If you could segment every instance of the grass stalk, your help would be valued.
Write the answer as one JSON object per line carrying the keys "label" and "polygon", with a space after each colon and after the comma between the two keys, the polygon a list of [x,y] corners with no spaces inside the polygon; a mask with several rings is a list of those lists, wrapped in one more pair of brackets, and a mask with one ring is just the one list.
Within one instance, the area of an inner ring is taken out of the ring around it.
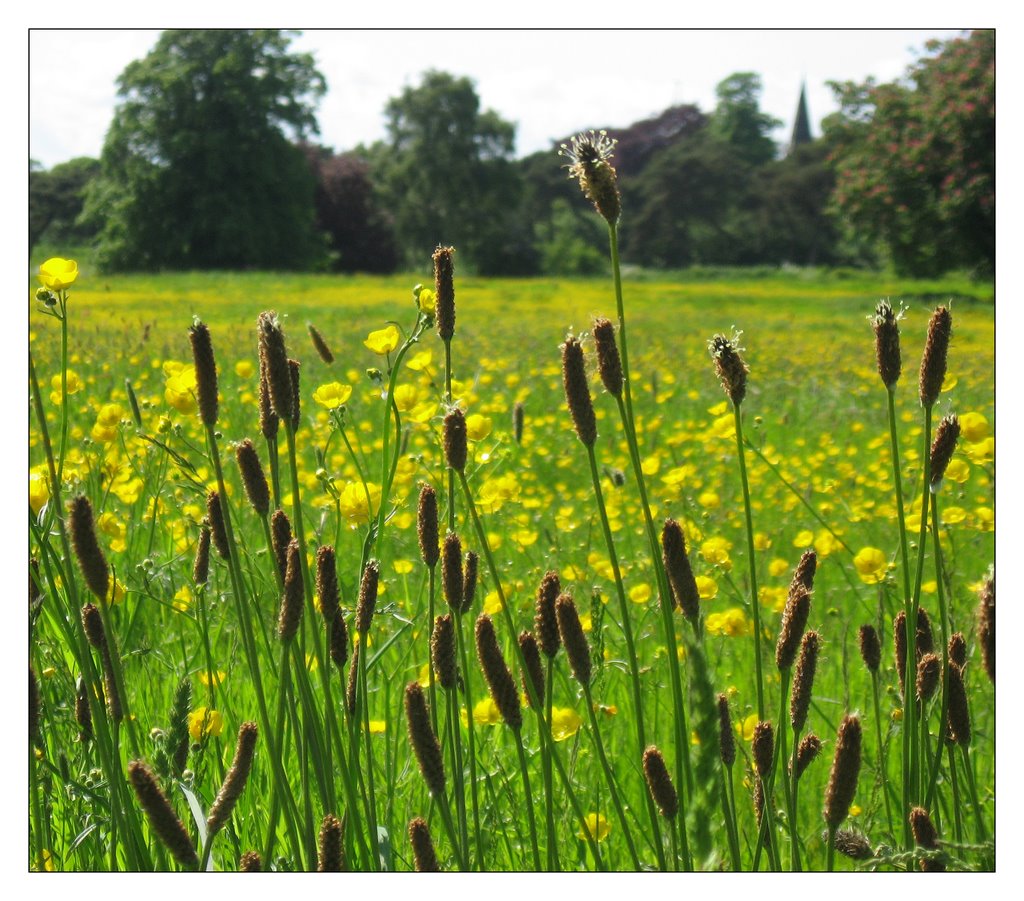
{"label": "grass stalk", "polygon": [[533,863],[536,871],[542,870],[533,802],[533,798],[529,778],[529,770],[522,738],[522,731],[519,727],[513,729],[524,788]]}

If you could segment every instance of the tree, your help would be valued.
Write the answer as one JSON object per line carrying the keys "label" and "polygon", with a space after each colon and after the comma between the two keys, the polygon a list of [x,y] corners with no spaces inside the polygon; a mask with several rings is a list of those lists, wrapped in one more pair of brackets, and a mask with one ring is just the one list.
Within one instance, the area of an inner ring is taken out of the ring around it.
{"label": "tree", "polygon": [[389,273],[394,271],[399,260],[392,216],[380,205],[371,179],[369,163],[356,153],[333,154],[329,149],[306,144],[302,148],[316,180],[314,199],[317,228],[327,236],[332,254],[331,268],[336,271],[351,272]]}
{"label": "tree", "polygon": [[740,72],[731,75],[717,85],[716,92],[718,103],[711,118],[710,127],[713,134],[731,146],[741,160],[752,166],[762,165],[774,159],[777,149],[769,133],[781,122],[760,110],[759,101],[762,88],[760,76],[750,72]]}
{"label": "tree", "polygon": [[985,275],[993,272],[995,239],[994,144],[994,32],[977,30],[969,36],[926,45],[929,54],[910,67],[903,81],[880,85],[874,82],[831,84],[841,109],[823,123],[832,149],[831,160],[836,172],[835,207],[851,233],[865,237],[884,248],[898,272],[909,275],[933,275],[958,267],[970,267]]}
{"label": "tree", "polygon": [[86,215],[101,226],[99,254],[102,263],[120,269],[165,268],[297,268],[309,265],[324,255],[323,242],[314,228],[314,180],[300,150],[290,141],[317,131],[314,108],[326,87],[310,55],[288,53],[291,34],[273,30],[236,31],[165,31],[146,58],[132,62],[117,80],[119,103],[102,151],[101,174],[88,192]]}
{"label": "tree", "polygon": [[54,166],[51,170],[44,170],[34,161],[30,164],[29,187],[29,225],[30,249],[35,246],[44,235],[53,241],[68,244],[81,243],[89,240],[95,231],[76,223],[83,209],[85,189],[98,173],[100,165],[98,160],[88,157],[80,157]]}
{"label": "tree", "polygon": [[521,182],[513,162],[515,127],[491,110],[482,110],[472,80],[429,70],[418,87],[410,87],[388,102],[385,112],[389,139],[369,152],[392,214],[406,264],[421,265],[438,243],[455,245],[464,261],[484,274],[524,274],[537,268],[530,229],[520,212]]}

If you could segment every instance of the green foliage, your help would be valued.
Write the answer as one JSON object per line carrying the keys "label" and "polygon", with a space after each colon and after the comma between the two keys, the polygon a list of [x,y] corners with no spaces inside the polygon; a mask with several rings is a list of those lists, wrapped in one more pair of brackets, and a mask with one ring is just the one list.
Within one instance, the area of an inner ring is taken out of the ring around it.
{"label": "green foliage", "polygon": [[899,273],[919,275],[970,266],[985,274],[994,271],[994,32],[978,31],[945,43],[929,43],[930,55],[911,66],[904,81],[880,85],[875,82],[832,84],[841,110],[826,120],[825,127],[836,172],[835,206],[854,234],[868,238],[884,248]]}
{"label": "green foliage", "polygon": [[30,249],[43,239],[64,244],[80,243],[93,237],[94,230],[77,223],[83,208],[84,192],[91,180],[96,177],[100,167],[99,161],[89,157],[79,157],[46,170],[30,167],[29,182],[29,237]]}
{"label": "green foliage", "polygon": [[301,268],[316,263],[323,255],[323,245],[314,228],[313,179],[300,151],[288,138],[286,131],[299,138],[317,130],[313,109],[326,87],[309,54],[289,54],[290,35],[281,31],[165,31],[149,55],[130,64],[118,79],[119,104],[104,144],[101,175],[89,188],[86,212],[89,221],[100,226],[100,259],[110,268]]}
{"label": "green foliage", "polygon": [[780,122],[759,109],[759,100],[762,88],[760,76],[751,72],[739,72],[731,75],[716,86],[718,103],[710,122],[710,129],[714,135],[727,143],[745,163],[755,166],[766,163],[775,157],[776,147],[769,133]]}
{"label": "green foliage", "polygon": [[513,162],[515,127],[491,110],[482,110],[472,80],[429,70],[418,87],[409,87],[386,105],[388,143],[375,145],[369,152],[386,201],[395,218],[395,226],[406,263],[418,262],[424,248],[444,243],[456,246],[463,261],[484,274],[524,274],[535,270],[530,229],[520,213],[521,183]]}

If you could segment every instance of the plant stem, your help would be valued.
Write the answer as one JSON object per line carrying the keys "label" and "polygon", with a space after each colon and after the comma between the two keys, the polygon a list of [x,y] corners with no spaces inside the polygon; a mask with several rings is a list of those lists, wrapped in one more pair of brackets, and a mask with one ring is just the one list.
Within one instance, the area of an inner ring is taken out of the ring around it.
{"label": "plant stem", "polygon": [[478,871],[484,871],[483,852],[484,845],[480,822],[477,781],[477,769],[473,713],[470,686],[470,671],[468,665],[467,641],[463,625],[463,616],[461,612],[455,614],[456,622],[456,642],[459,655],[463,681],[463,692],[466,704],[467,718],[468,750],[470,769],[471,797],[474,827],[474,838],[476,853],[476,867]]}
{"label": "plant stem", "polygon": [[754,643],[756,690],[759,721],[765,720],[765,711],[761,654],[761,630],[752,519],[752,513],[743,439],[741,408],[741,404],[734,404],[734,417],[738,459],[742,485],[751,589],[751,600],[754,629]]}
{"label": "plant stem", "polygon": [[542,867],[540,858],[532,795],[529,778],[528,766],[525,753],[520,726],[513,729],[524,787],[525,798],[534,867],[536,871],[542,871]]}
{"label": "plant stem", "polygon": [[[560,869],[557,850],[557,841],[554,817],[554,796],[553,792],[551,754],[556,753],[555,749],[547,744],[542,747],[542,763],[545,799],[547,839],[547,865],[549,871],[556,872]],[[553,657],[546,657],[545,725],[548,735],[552,735],[553,713]]]}

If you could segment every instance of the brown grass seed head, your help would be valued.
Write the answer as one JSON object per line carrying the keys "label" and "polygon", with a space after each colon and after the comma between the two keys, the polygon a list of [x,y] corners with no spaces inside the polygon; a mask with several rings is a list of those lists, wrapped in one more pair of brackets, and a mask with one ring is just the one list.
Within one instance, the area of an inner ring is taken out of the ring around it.
{"label": "brown grass seed head", "polygon": [[951,460],[957,445],[961,430],[960,424],[956,414],[952,413],[943,417],[938,426],[930,450],[930,488],[933,493],[939,490],[948,465]]}
{"label": "brown grass seed head", "polygon": [[293,539],[288,546],[287,564],[278,625],[278,634],[281,641],[287,644],[296,636],[301,620],[304,602],[304,587],[298,539]]}
{"label": "brown grass seed head", "polygon": [[442,586],[444,597],[451,611],[455,613],[461,613],[463,602],[464,576],[462,565],[462,553],[461,542],[457,534],[453,532],[448,532],[445,537],[441,554]]}
{"label": "brown grass seed head", "polygon": [[474,601],[478,581],[479,555],[471,550],[466,552],[463,563],[463,570],[464,574],[462,596],[462,614],[468,613]]}
{"label": "brown grass seed head", "polygon": [[334,362],[334,356],[320,332],[315,327],[311,322],[307,322],[307,330],[315,350],[323,362],[329,365]]}
{"label": "brown grass seed head", "polygon": [[561,591],[558,571],[549,570],[542,579],[536,593],[534,627],[535,635],[541,650],[548,658],[556,657],[560,644],[560,638],[555,608],[557,599]]}
{"label": "brown grass seed head", "polygon": [[846,715],[838,730],[833,762],[828,784],[826,789],[823,816],[830,829],[837,829],[847,816],[856,791],[861,761],[862,730],[859,718],[854,715]]}
{"label": "brown grass seed head", "polygon": [[318,872],[344,872],[345,864],[343,848],[343,829],[341,821],[334,814],[327,814],[322,822],[318,838]]}
{"label": "brown grass seed head", "polygon": [[654,746],[650,746],[644,752],[642,761],[645,778],[651,795],[662,816],[669,820],[674,819],[678,812],[678,795],[673,784],[661,752]]}
{"label": "brown grass seed head", "polygon": [[558,598],[555,607],[560,636],[574,676],[581,685],[589,687],[592,677],[592,660],[586,636],[582,627],[576,606],[571,595],[563,592]]}
{"label": "brown grass seed head", "polygon": [[221,499],[218,491],[212,490],[207,493],[206,501],[207,511],[207,519],[210,525],[214,545],[220,557],[225,560],[230,560],[230,545],[228,541]]}
{"label": "brown grass seed head", "polygon": [[820,643],[819,632],[811,630],[805,633],[801,641],[799,654],[793,679],[790,708],[791,726],[798,735],[805,725],[810,705]]}
{"label": "brown grass seed head", "polygon": [[260,314],[258,318],[258,333],[261,360],[265,361],[269,395],[272,408],[279,420],[290,422],[294,420],[293,402],[294,398],[285,338],[279,320],[274,312],[269,311]]}
{"label": "brown grass seed head", "polygon": [[364,569],[362,576],[359,593],[356,614],[356,629],[361,635],[369,631],[376,605],[379,582],[379,563],[375,560],[370,560]]}
{"label": "brown grass seed head", "polygon": [[475,636],[478,658],[493,700],[507,725],[517,730],[521,727],[522,719],[519,694],[514,680],[506,664],[498,643],[492,621],[486,614],[481,614],[476,623]]}
{"label": "brown grass seed head", "polygon": [[873,673],[878,671],[881,660],[881,647],[878,634],[873,625],[865,624],[860,627],[859,634],[859,645],[861,657],[869,671]]}
{"label": "brown grass seed head", "polygon": [[128,764],[128,776],[139,802],[153,830],[181,866],[191,869],[198,869],[199,861],[195,848],[187,831],[159,786],[155,776],[146,764],[137,760]]}
{"label": "brown grass seed head", "polygon": [[876,340],[876,356],[879,375],[887,389],[893,388],[901,376],[901,355],[898,323],[903,314],[902,308],[897,314],[888,301],[883,299],[876,306],[875,315],[871,318]]}
{"label": "brown grass seed head", "polygon": [[535,638],[531,632],[524,630],[519,636],[518,640],[525,665],[522,675],[523,686],[527,699],[531,698],[527,682],[527,678],[531,683],[539,705],[544,705],[545,689],[545,682],[539,648]]}
{"label": "brown grass seed head", "polygon": [[437,328],[439,337],[446,343],[451,341],[454,335],[456,317],[453,256],[455,252],[455,247],[438,246],[432,256],[434,266],[435,282]]}
{"label": "brown grass seed head", "polygon": [[255,512],[261,517],[268,516],[270,507],[270,493],[267,480],[256,450],[251,440],[247,438],[236,446],[236,460],[247,497]]}
{"label": "brown grass seed head", "polygon": [[801,582],[790,593],[783,611],[776,649],[776,658],[777,668],[781,671],[789,669],[795,660],[809,615],[811,598],[808,590]]}
{"label": "brown grass seed head", "polygon": [[727,769],[732,767],[735,760],[736,751],[733,730],[727,695],[722,693],[717,696],[717,706],[719,717],[720,757]]}
{"label": "brown grass seed head", "polygon": [[416,872],[439,872],[440,869],[431,837],[428,824],[419,816],[410,821],[408,828],[409,839],[413,849],[414,867]]}
{"label": "brown grass seed head", "polygon": [[996,619],[994,578],[990,573],[979,591],[979,601],[976,616],[978,643],[981,649],[983,663],[985,670],[993,684],[995,683],[995,655],[996,651],[995,626]]}
{"label": "brown grass seed head", "polygon": [[437,564],[439,557],[439,539],[438,512],[436,492],[434,488],[428,484],[422,483],[420,489],[417,510],[417,526],[418,540],[422,559],[427,568],[432,568]]}
{"label": "brown grass seed head", "polygon": [[436,616],[430,643],[432,664],[439,683],[444,690],[454,690],[458,684],[458,671],[456,659],[456,639],[453,619],[450,614]]}
{"label": "brown grass seed head", "polygon": [[197,541],[193,567],[193,581],[197,586],[206,584],[208,580],[210,555],[211,531],[206,519],[200,526],[199,537]]}
{"label": "brown grass seed head", "polygon": [[614,326],[608,318],[599,318],[594,321],[592,331],[594,337],[598,363],[598,369],[601,380],[607,392],[617,398],[621,396],[623,388],[623,371],[619,352],[616,341]]}
{"label": "brown grass seed head", "polygon": [[196,398],[201,421],[208,427],[215,427],[218,416],[218,384],[216,366],[211,337],[207,326],[196,318],[189,330],[189,336],[192,348],[196,383]]}
{"label": "brown grass seed head", "polygon": [[664,522],[661,538],[663,562],[670,585],[672,597],[675,603],[681,610],[684,617],[692,623],[696,623],[699,617],[699,593],[686,549],[684,534],[678,522],[670,518]]}
{"label": "brown grass seed head", "polygon": [[77,562],[89,589],[100,601],[105,603],[109,600],[110,584],[108,566],[97,539],[92,504],[85,495],[78,495],[69,502],[69,528],[72,544]]}
{"label": "brown grass seed head", "polygon": [[597,433],[596,420],[586,375],[583,348],[578,339],[570,335],[566,339],[562,346],[563,385],[567,403],[574,428],[580,441],[587,447],[592,447],[596,441]]}
{"label": "brown grass seed head", "polygon": [[336,556],[334,548],[329,545],[322,545],[317,549],[316,558],[316,572],[315,576],[316,592],[320,600],[321,613],[325,624],[329,626],[333,623],[340,604],[340,598],[336,567]]}
{"label": "brown grass seed head", "polygon": [[740,332],[735,332],[731,338],[721,334],[714,335],[708,346],[715,365],[716,373],[725,392],[735,406],[739,406],[745,397],[747,378],[749,368],[740,355],[743,348],[739,346]]}
{"label": "brown grass seed head", "polygon": [[235,753],[232,764],[226,775],[222,786],[209,812],[207,822],[207,832],[211,836],[221,829],[230,817],[233,810],[246,785],[251,769],[258,737],[258,726],[253,722],[244,722],[239,729]]}
{"label": "brown grass seed head", "polygon": [[922,358],[919,383],[919,394],[922,407],[931,407],[938,399],[946,373],[948,352],[952,323],[950,311],[947,307],[939,306],[933,313],[929,322],[925,349]]}
{"label": "brown grass seed head", "polygon": [[621,213],[621,196],[618,188],[616,171],[610,161],[613,155],[616,140],[608,137],[606,131],[591,131],[573,136],[569,144],[562,144],[558,154],[568,160],[569,177],[577,179],[585,197],[592,202],[596,210],[610,226],[615,226]]}
{"label": "brown grass seed head", "polygon": [[460,408],[454,407],[445,416],[443,422],[443,443],[445,455],[446,465],[458,473],[464,472],[468,454],[466,425],[464,413]]}
{"label": "brown grass seed head", "polygon": [[278,509],[271,515],[271,541],[280,576],[283,583],[286,574],[288,553],[288,547],[292,539],[292,533],[289,518],[283,510]]}
{"label": "brown grass seed head", "polygon": [[405,692],[405,708],[410,742],[419,766],[423,778],[432,796],[437,800],[444,804],[445,774],[440,745],[431,725],[426,699],[419,683],[414,681],[407,684]]}

